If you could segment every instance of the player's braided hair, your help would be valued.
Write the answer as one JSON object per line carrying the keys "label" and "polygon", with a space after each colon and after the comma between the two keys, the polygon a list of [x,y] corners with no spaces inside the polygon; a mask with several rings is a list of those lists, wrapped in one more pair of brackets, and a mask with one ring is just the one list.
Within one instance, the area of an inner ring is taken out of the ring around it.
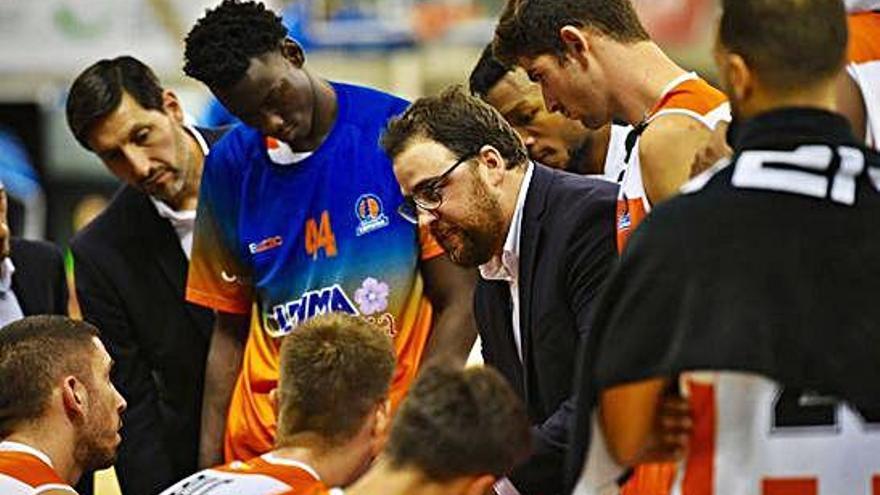
{"label": "player's braided hair", "polygon": [[185,42],[185,59],[184,72],[212,88],[227,88],[238,82],[245,75],[251,58],[279,49],[281,42],[287,35],[287,30],[279,17],[261,3],[254,1],[224,0],[220,5],[207,11],[204,17],[198,20],[187,36]]}

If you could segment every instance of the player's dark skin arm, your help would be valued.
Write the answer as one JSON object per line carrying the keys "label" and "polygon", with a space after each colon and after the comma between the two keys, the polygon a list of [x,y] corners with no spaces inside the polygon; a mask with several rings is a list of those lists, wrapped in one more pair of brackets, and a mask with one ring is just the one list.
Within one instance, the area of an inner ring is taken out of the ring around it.
{"label": "player's dark skin arm", "polygon": [[461,267],[455,264],[444,254],[421,263],[421,272],[424,280],[426,294],[431,302],[434,311],[433,328],[426,347],[423,363],[438,356],[449,358],[464,364],[474,343],[477,333],[475,320],[473,314],[473,297],[477,270]]}
{"label": "player's dark skin arm", "polygon": [[689,409],[686,400],[668,392],[669,380],[658,378],[612,387],[602,392],[600,398],[600,424],[609,450],[615,461],[624,466],[634,466],[642,463],[668,461],[676,460],[682,456],[687,445],[692,426]]}
{"label": "player's dark skin arm", "polygon": [[222,463],[222,447],[228,409],[234,385],[241,368],[244,344],[248,335],[250,315],[217,312],[206,361],[204,392],[202,406],[199,454],[199,469],[208,468]]}

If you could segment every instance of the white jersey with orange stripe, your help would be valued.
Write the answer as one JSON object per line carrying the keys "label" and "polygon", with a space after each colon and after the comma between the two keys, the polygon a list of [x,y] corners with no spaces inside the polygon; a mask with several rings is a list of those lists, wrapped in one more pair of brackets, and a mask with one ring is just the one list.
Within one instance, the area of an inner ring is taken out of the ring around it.
{"label": "white jersey with orange stripe", "polygon": [[[653,121],[665,115],[683,115],[693,118],[710,130],[714,130],[719,123],[731,121],[731,111],[729,103],[720,92],[703,81],[696,73],[691,72],[682,75],[669,82],[659,98],[658,106],[654,108],[644,122],[637,126],[640,130],[632,131],[639,133]],[[636,135],[635,140],[628,144],[632,146],[624,156],[626,161],[618,199],[617,224],[618,238],[618,248],[621,252],[630,234],[652,208],[646,194],[642,176],[639,149],[640,136]]]}
{"label": "white jersey with orange stripe", "polygon": [[317,473],[313,468],[302,462],[279,457],[270,453],[245,462],[235,461],[226,465],[200,471],[184,479],[162,492],[161,495],[272,495],[288,492],[302,494],[321,493],[327,491]]}
{"label": "white jersey with orange stripe", "polygon": [[847,72],[860,89],[865,106],[865,135],[861,136],[869,147],[880,150],[880,11],[851,14],[848,19],[850,35],[850,44],[848,52],[848,59]]}
{"label": "white jersey with orange stripe", "polygon": [[3,440],[0,444],[0,492],[4,495],[38,495],[52,490],[77,494],[75,490],[61,479],[59,475],[53,469],[51,461],[46,454],[30,446],[21,443]]}
{"label": "white jersey with orange stripe", "polygon": [[775,382],[757,374],[737,372],[688,373],[683,382],[689,384],[682,390],[688,395],[694,412],[695,436],[686,460],[682,463],[672,491],[673,495],[771,495],[786,494],[809,495],[880,495],[880,424],[870,424],[850,407],[831,398],[810,392],[785,389]]}
{"label": "white jersey with orange stripe", "polygon": [[[708,373],[688,373],[682,376],[682,391],[688,398],[693,412],[694,432],[686,459],[681,462],[670,495],[880,495],[880,424],[869,424],[851,408],[830,398],[807,392],[786,390],[771,380],[757,374],[734,372],[712,372]],[[610,495],[618,493],[627,470],[612,460],[594,411],[592,440],[589,453],[574,495]]]}

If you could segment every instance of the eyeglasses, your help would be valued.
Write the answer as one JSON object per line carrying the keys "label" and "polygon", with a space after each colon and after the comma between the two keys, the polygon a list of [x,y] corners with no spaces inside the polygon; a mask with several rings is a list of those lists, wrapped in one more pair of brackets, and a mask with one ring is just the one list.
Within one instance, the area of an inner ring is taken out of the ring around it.
{"label": "eyeglasses", "polygon": [[398,208],[398,213],[404,218],[410,222],[416,224],[418,223],[418,209],[426,211],[433,211],[438,209],[443,203],[443,197],[441,191],[445,185],[447,177],[460,165],[465,162],[474,157],[478,153],[469,153],[464,155],[452,165],[442,174],[436,177],[424,181],[415,188],[410,196],[405,197],[403,202]]}

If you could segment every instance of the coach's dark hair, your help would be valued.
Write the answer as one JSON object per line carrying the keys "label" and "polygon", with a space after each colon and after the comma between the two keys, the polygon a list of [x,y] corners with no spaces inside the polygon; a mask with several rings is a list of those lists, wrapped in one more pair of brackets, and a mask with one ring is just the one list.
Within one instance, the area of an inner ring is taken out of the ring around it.
{"label": "coach's dark hair", "polygon": [[91,324],[61,316],[50,316],[43,315],[28,317],[11,323],[0,329],[0,438],[10,435],[22,424],[39,418],[44,412],[55,386],[64,376],[73,375],[87,383],[91,383],[91,366],[89,357],[94,350],[93,337],[98,336],[98,330]]}
{"label": "coach's dark hair", "polygon": [[277,443],[282,448],[286,440],[297,433],[306,432],[317,433],[330,444],[344,443],[358,432],[371,410],[386,400],[396,361],[391,339],[387,333],[362,318],[342,313],[333,313],[316,317],[301,325],[283,340],[280,351],[279,412]]}
{"label": "coach's dark hair", "polygon": [[830,79],[840,71],[845,63],[848,35],[846,15],[843,3],[839,0],[723,0],[723,9],[719,29],[719,40],[725,49],[742,57],[750,67],[756,71],[759,80],[771,87],[780,90],[788,90]]}
{"label": "coach's dark hair", "polygon": [[469,90],[474,95],[484,98],[512,68],[502,63],[494,56],[491,43],[484,49],[478,61],[474,67],[469,77]]}
{"label": "coach's dark hair", "polygon": [[253,1],[225,0],[219,6],[206,12],[205,16],[198,20],[185,39],[185,60],[184,71],[187,75],[200,81],[210,88],[228,88],[243,78],[250,63],[250,59],[281,48],[281,43],[287,35],[287,31],[280,17],[260,3]]}
{"label": "coach's dark hair", "polygon": [[89,134],[96,123],[114,111],[119,105],[125,92],[130,95],[144,109],[163,111],[163,89],[157,77],[149,67],[134,57],[128,56],[121,56],[113,59],[102,59],[84,70],[74,81],[69,90],[66,107],[66,118],[71,131],[79,143],[87,149],[91,149],[87,142]]}
{"label": "coach's dark hair", "polygon": [[421,372],[396,416],[386,451],[392,465],[398,468],[415,467],[433,481],[443,482],[462,476],[490,474],[500,478],[529,455],[531,440],[528,420],[523,404],[503,377],[494,369],[486,367],[462,368],[448,364],[433,364]]}
{"label": "coach's dark hair", "polygon": [[560,37],[560,29],[567,25],[594,30],[614,40],[625,43],[644,41],[651,39],[640,21],[634,8],[629,0],[508,0],[495,31],[493,45],[494,53],[503,64],[514,65],[519,57],[534,57],[545,54],[564,55],[565,47]]}
{"label": "coach's dark hair", "polygon": [[460,86],[453,86],[443,91],[440,95],[420,98],[413,103],[402,115],[390,120],[381,140],[381,144],[385,152],[393,159],[404,150],[413,139],[425,138],[438,142],[450,150],[458,157],[478,153],[483,145],[490,145],[496,148],[507,162],[508,168],[525,165],[528,159],[525,147],[521,139],[506,120],[493,108],[481,100],[465,93]]}

